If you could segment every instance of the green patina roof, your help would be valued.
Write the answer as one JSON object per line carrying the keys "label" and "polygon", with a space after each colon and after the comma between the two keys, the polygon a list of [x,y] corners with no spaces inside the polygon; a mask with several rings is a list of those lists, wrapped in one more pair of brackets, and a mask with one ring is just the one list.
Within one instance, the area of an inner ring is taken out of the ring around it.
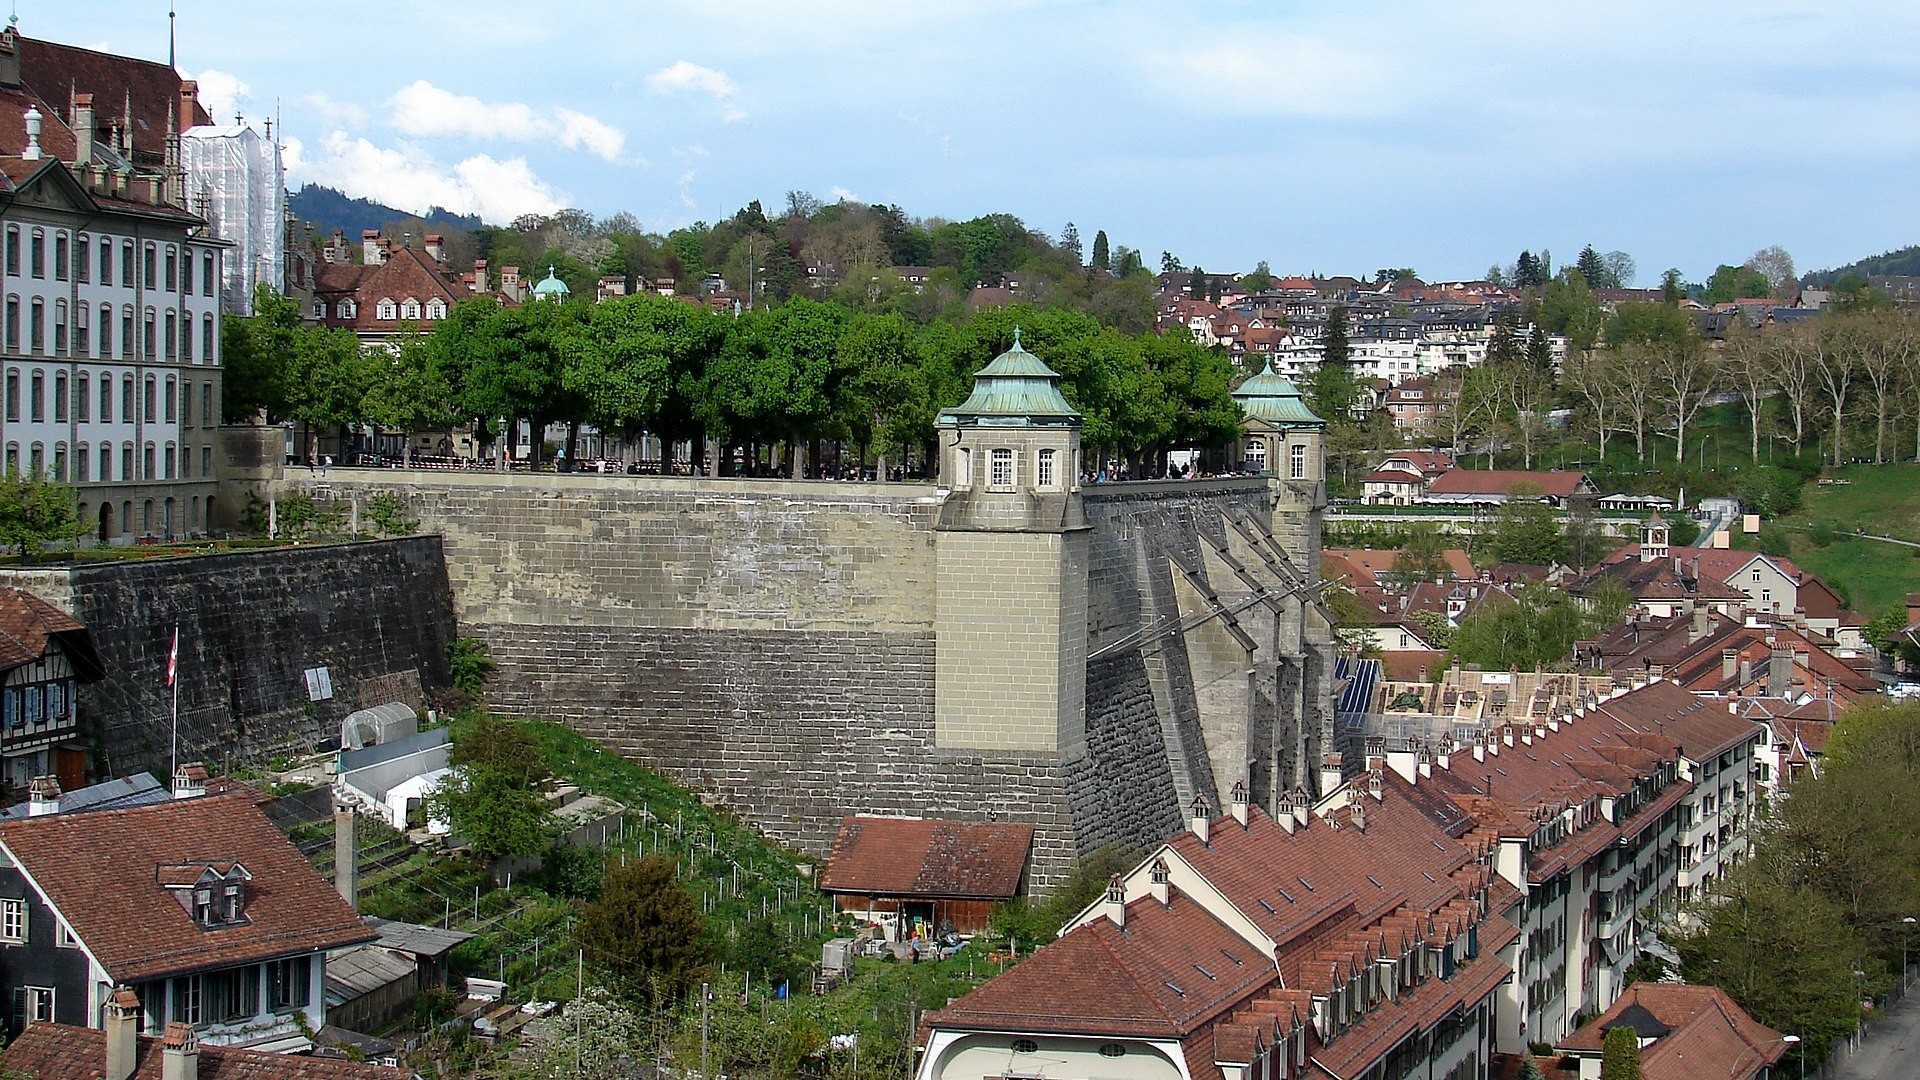
{"label": "green patina roof", "polygon": [[532,291],[534,295],[545,297],[550,296],[563,297],[569,294],[570,290],[566,284],[557,278],[554,267],[550,266],[548,276],[533,286]]}
{"label": "green patina roof", "polygon": [[1064,398],[1058,388],[1060,376],[1021,345],[1018,328],[1012,348],[993,359],[975,375],[972,393],[962,404],[941,411],[938,423],[948,426],[975,424],[994,426],[1078,426],[1081,416]]}
{"label": "green patina roof", "polygon": [[1324,428],[1326,421],[1311,412],[1297,387],[1288,379],[1274,372],[1269,359],[1263,372],[1246,380],[1231,395],[1240,405],[1246,415],[1279,426]]}

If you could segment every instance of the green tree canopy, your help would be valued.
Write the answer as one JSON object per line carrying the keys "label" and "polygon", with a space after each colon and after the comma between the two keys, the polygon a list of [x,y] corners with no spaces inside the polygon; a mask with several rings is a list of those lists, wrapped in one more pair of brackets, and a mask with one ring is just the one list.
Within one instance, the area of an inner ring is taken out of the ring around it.
{"label": "green tree canopy", "polygon": [[85,534],[87,527],[77,516],[77,493],[74,488],[39,476],[30,476],[9,470],[0,479],[0,544],[27,559],[39,558],[49,544],[75,541]]}
{"label": "green tree canopy", "polygon": [[657,853],[607,866],[599,895],[581,910],[574,937],[589,963],[606,975],[623,996],[649,1000],[655,1007],[672,1000],[697,980],[707,961],[703,938],[704,923],[693,894],[678,881],[676,862]]}

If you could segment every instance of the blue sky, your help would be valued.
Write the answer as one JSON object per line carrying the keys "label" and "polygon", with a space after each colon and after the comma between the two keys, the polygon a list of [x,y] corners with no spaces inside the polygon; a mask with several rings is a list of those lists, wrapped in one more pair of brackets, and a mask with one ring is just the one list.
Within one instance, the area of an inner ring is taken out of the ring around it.
{"label": "blue sky", "polygon": [[[1693,279],[1777,243],[1806,271],[1920,241],[1920,5],[1896,2],[1600,3],[1219,2],[1203,5],[982,0],[742,0],[723,4],[462,0],[301,4],[180,0],[178,61],[227,121],[281,114],[293,184],[311,180],[417,211],[432,203],[498,220],[573,205],[601,215],[627,209],[653,230],[724,217],[754,197],[774,208],[789,189],[903,205],[911,214],[955,219],[1006,211],[1053,235],[1071,219],[1089,242],[1096,228],[1156,259],[1163,249],[1212,270],[1245,270],[1266,258],[1277,272],[1362,273],[1408,265],[1430,278],[1472,277],[1530,247],[1569,262],[1584,242],[1634,255],[1642,285],[1673,265]],[[166,0],[18,0],[24,34],[164,60]]]}

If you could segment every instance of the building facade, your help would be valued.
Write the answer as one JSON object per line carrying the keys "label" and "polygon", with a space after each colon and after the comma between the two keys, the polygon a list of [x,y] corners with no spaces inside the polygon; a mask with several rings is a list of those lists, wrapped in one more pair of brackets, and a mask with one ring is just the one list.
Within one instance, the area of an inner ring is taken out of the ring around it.
{"label": "building facade", "polygon": [[[0,310],[0,462],[8,472],[48,477],[78,487],[83,522],[103,542],[183,536],[205,531],[214,511],[213,445],[220,409],[220,324],[226,243],[210,234],[203,219],[184,208],[177,117],[199,114],[194,86],[160,65],[29,41],[10,29],[0,34],[0,109],[10,114],[0,125],[0,248],[3,298]],[[170,84],[161,109],[168,125],[158,156],[133,135],[134,94]],[[102,117],[85,85],[127,86],[123,117]],[[54,79],[58,95],[42,97],[40,84]]]}

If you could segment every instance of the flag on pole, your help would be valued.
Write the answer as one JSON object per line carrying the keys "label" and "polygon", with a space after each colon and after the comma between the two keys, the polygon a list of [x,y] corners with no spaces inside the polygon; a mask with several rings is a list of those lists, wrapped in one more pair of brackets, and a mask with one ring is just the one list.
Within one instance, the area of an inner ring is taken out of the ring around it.
{"label": "flag on pole", "polygon": [[173,686],[176,679],[179,637],[179,630],[176,626],[174,633],[166,670],[166,685]]}

